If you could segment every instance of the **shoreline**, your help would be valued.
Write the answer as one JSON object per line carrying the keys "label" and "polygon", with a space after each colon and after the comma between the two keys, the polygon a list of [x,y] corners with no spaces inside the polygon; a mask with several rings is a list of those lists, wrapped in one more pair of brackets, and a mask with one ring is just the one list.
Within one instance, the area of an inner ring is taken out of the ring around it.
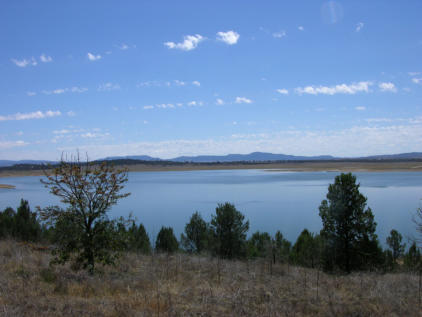
{"label": "shoreline", "polygon": [[[275,163],[262,163],[232,164],[228,163],[212,164],[198,164],[170,165],[157,165],[141,164],[116,166],[117,168],[126,167],[129,172],[150,172],[173,171],[222,170],[260,169],[270,172],[316,172],[320,171],[335,172],[422,172],[422,162],[419,161],[413,162],[319,162],[297,162]],[[41,170],[30,170],[24,171],[10,170],[0,171],[0,178],[13,177],[36,176],[43,176],[45,171]],[[0,188],[15,188],[12,185],[0,185]],[[11,186],[13,187],[3,187],[5,186]]]}
{"label": "shoreline", "polygon": [[5,184],[0,184],[0,189],[15,189],[16,187],[17,186]]}

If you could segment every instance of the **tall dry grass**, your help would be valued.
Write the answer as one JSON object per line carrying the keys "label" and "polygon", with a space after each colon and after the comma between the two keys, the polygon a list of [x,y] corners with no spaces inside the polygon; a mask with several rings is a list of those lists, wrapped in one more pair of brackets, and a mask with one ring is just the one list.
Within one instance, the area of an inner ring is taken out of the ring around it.
{"label": "tall dry grass", "polygon": [[33,246],[20,244],[14,241],[0,241],[0,316],[231,316],[421,316],[418,295],[418,276],[407,274],[385,274],[358,273],[346,276],[332,276],[315,270],[278,264],[270,266],[268,261],[262,260],[246,262],[236,261],[224,261],[213,258],[178,254],[170,256],[164,255],[146,256],[135,254],[125,254],[117,267],[101,267],[100,272],[93,276],[83,272],[73,272],[69,266],[49,267],[50,256],[48,251]]}

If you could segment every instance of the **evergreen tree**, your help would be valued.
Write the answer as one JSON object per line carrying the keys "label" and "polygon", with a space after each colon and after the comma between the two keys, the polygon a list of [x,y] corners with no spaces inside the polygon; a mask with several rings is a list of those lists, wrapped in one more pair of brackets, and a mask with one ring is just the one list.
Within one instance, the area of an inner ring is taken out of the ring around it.
{"label": "evergreen tree", "polygon": [[214,238],[213,243],[217,254],[221,257],[231,259],[245,256],[246,252],[246,234],[249,229],[249,221],[244,222],[244,215],[236,209],[234,205],[226,202],[225,204],[219,204],[216,209],[216,214],[212,216],[211,225],[210,225]]}
{"label": "evergreen tree", "polygon": [[144,254],[150,254],[151,252],[151,245],[150,240],[143,224],[142,223],[138,226],[133,222],[131,227],[129,228],[128,233],[129,237],[128,238],[129,249],[131,250],[140,252]]}
{"label": "evergreen tree", "polygon": [[291,247],[291,242],[285,239],[284,240],[283,234],[279,231],[277,231],[275,237],[274,241],[275,245],[275,253],[276,257],[279,261],[284,262],[288,261],[290,255]]}
{"label": "evergreen tree", "polygon": [[402,239],[402,235],[396,230],[392,229],[390,233],[390,236],[386,238],[387,245],[388,245],[392,253],[392,258],[394,265],[400,257],[404,254],[405,248],[405,244],[401,243]]}
{"label": "evergreen tree", "polygon": [[413,272],[417,271],[421,269],[422,260],[421,253],[415,242],[413,242],[408,251],[405,255],[404,258],[404,265],[409,271],[413,271]]}
{"label": "evergreen tree", "polygon": [[330,184],[328,188],[327,199],[322,201],[319,210],[323,225],[321,232],[324,242],[324,263],[326,271],[336,268],[349,273],[353,270],[365,268],[368,263],[378,262],[380,254],[378,241],[375,233],[376,225],[371,209],[366,207],[367,198],[362,195],[359,191],[359,184],[356,184],[356,177],[349,173],[336,176],[334,184]]}
{"label": "evergreen tree", "polygon": [[321,250],[321,239],[319,235],[315,235],[311,233],[306,229],[304,229],[299,236],[292,248],[291,255],[292,261],[298,265],[315,268],[319,266]]}
{"label": "evergreen tree", "polygon": [[248,257],[265,257],[269,255],[270,252],[272,255],[272,246],[273,242],[271,236],[266,232],[261,233],[257,230],[250,238],[247,242],[247,245]]}
{"label": "evergreen tree", "polygon": [[191,217],[189,222],[185,226],[185,233],[181,235],[181,243],[185,250],[189,252],[201,253],[203,251],[208,248],[209,236],[209,228],[207,224],[198,212],[195,212]]}
{"label": "evergreen tree", "polygon": [[156,246],[155,247],[157,251],[172,253],[178,250],[178,242],[173,232],[173,228],[169,227],[165,227],[163,226],[160,230],[157,236],[156,242]]}
{"label": "evergreen tree", "polygon": [[37,219],[37,215],[35,212],[31,212],[28,201],[21,199],[21,203],[16,212],[14,222],[14,237],[20,240],[27,241],[35,241],[39,239],[41,235],[41,226]]}
{"label": "evergreen tree", "polygon": [[0,212],[0,238],[5,238],[14,237],[15,232],[15,219],[16,213],[14,209],[10,207],[8,207],[2,212]]}

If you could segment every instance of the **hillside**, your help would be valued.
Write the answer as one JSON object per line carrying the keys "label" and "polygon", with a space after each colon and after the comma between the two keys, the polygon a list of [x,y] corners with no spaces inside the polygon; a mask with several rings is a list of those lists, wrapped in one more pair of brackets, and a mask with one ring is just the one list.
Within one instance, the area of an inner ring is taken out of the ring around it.
{"label": "hillside", "polygon": [[25,244],[2,240],[0,244],[0,300],[1,314],[7,316],[231,316],[419,316],[418,276],[404,273],[398,274],[357,273],[346,276],[328,275],[317,270],[291,266],[279,263],[272,265],[266,260],[243,262],[218,260],[214,258],[191,256],[183,254],[150,256],[128,253],[124,255],[118,266],[103,268],[101,273],[91,276],[83,272],[74,272],[68,267],[50,267],[48,250],[41,246]]}

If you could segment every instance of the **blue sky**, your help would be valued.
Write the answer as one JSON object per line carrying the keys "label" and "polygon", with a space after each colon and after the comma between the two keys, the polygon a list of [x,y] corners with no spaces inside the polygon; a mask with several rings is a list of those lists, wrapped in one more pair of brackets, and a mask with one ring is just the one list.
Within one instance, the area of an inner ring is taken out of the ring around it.
{"label": "blue sky", "polygon": [[261,151],[299,155],[322,155],[351,156],[422,151],[422,1],[236,1],[2,1],[0,8],[0,159],[59,159],[62,152],[86,151],[91,159],[114,155],[149,155],[164,158],[187,155],[242,153]]}

